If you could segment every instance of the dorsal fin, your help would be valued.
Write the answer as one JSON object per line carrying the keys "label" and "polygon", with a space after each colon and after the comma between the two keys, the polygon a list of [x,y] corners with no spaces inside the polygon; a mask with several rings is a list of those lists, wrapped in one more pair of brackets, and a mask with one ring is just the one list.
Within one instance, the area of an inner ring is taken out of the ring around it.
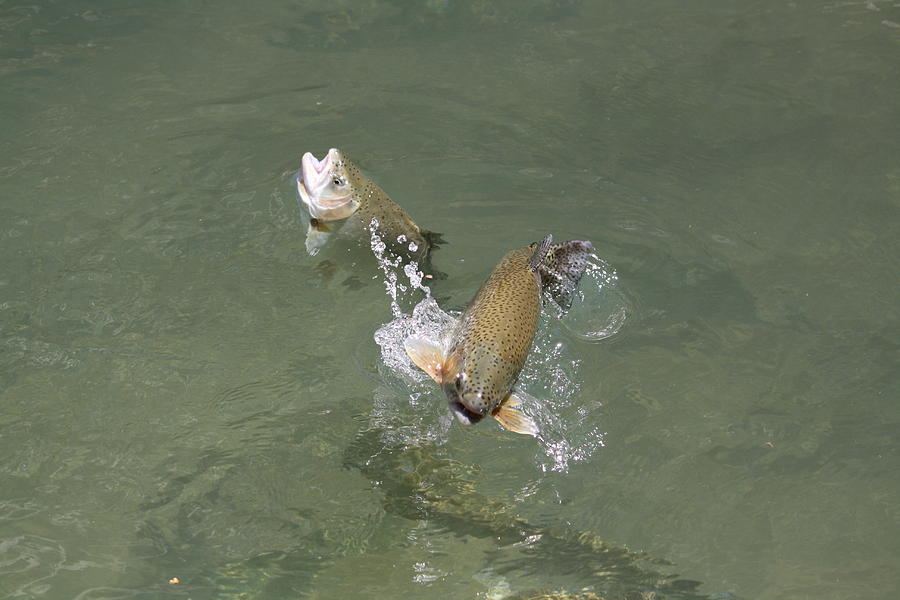
{"label": "dorsal fin", "polygon": [[529,260],[529,266],[532,272],[537,271],[538,268],[545,259],[552,244],[552,234],[548,234],[541,242],[535,244],[535,248],[533,253]]}

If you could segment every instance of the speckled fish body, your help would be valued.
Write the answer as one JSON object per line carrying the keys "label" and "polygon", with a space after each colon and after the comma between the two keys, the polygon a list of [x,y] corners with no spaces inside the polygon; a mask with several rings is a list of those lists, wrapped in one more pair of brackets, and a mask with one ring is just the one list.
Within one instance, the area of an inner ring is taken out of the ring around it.
{"label": "speckled fish body", "polygon": [[509,252],[501,260],[465,310],[449,340],[443,345],[414,336],[405,341],[405,347],[410,358],[439,384],[447,396],[451,412],[462,422],[468,424],[477,422],[487,415],[494,416],[505,428],[521,433],[536,435],[537,427],[521,410],[522,399],[513,393],[513,387],[530,351],[538,325],[542,294],[545,289],[562,307],[568,307],[574,290],[584,271],[592,248],[589,242],[575,240],[552,246],[552,238],[548,235],[541,243]]}
{"label": "speckled fish body", "polygon": [[385,244],[395,252],[414,261],[426,259],[437,235],[422,229],[411,219],[404,209],[397,204],[376,184],[367,177],[338,149],[332,147],[321,161],[308,152],[303,155],[297,179],[297,187],[299,198],[309,215],[306,249],[311,254],[316,254],[334,233],[341,232],[365,242],[369,242],[369,233],[374,229]]}
{"label": "speckled fish body", "polygon": [[535,249],[528,247],[511,251],[504,256],[463,313],[448,353],[447,364],[455,367],[456,375],[441,384],[455,413],[466,416],[473,423],[486,414],[491,414],[509,394],[518,375],[525,363],[537,329],[541,298],[541,286],[539,274],[529,268],[529,260]]}

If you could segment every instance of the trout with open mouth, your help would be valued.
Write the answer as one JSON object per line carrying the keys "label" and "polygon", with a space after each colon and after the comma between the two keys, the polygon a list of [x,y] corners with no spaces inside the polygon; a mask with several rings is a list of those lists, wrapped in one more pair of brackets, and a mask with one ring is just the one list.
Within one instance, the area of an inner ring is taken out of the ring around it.
{"label": "trout with open mouth", "polygon": [[514,391],[513,387],[530,351],[538,325],[542,293],[546,292],[564,309],[568,309],[577,286],[585,270],[593,246],[588,241],[574,240],[554,245],[550,234],[540,242],[506,253],[465,310],[451,334],[443,343],[413,335],[405,340],[404,347],[411,360],[437,382],[446,394],[452,414],[463,424],[472,424],[491,414],[505,429],[534,436],[539,433],[538,424],[521,410],[525,396]]}
{"label": "trout with open mouth", "polygon": [[369,232],[374,231],[393,252],[419,264],[422,269],[429,268],[430,250],[442,241],[440,235],[421,228],[412,220],[403,208],[398,205],[376,184],[369,179],[338,149],[332,147],[320,161],[310,151],[303,154],[296,182],[299,198],[309,215],[306,251],[314,256],[333,234],[339,233],[363,241],[369,241]]}

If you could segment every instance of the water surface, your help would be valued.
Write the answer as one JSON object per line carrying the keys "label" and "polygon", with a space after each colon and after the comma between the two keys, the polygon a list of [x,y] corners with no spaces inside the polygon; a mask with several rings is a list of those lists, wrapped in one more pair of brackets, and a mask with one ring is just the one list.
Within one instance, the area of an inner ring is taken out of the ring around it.
{"label": "water surface", "polygon": [[[898,517],[897,239],[900,196],[900,6],[895,2],[641,2],[292,2],[273,0],[246,6],[186,2],[170,5],[89,0],[0,3],[0,538],[0,598],[434,598],[482,598],[537,588],[584,589],[627,599],[656,589],[657,597],[868,599],[900,595]],[[449,276],[431,286],[443,309],[460,310],[505,251],[544,237],[589,239],[617,279],[586,308],[625,315],[615,336],[587,340],[591,310],[567,324],[548,315],[522,384],[559,412],[564,453],[486,423],[468,429],[451,422],[436,387],[411,383],[387,369],[373,334],[393,318],[382,274],[364,255],[335,249],[326,263],[307,255],[291,178],[303,151],[322,152],[340,146],[423,226],[446,234],[434,263]],[[609,544],[609,562],[565,536],[584,531]]]}

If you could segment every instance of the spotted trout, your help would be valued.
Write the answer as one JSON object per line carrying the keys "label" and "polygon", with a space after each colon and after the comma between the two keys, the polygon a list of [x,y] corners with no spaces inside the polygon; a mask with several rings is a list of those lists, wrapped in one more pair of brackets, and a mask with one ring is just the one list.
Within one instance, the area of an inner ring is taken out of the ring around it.
{"label": "spotted trout", "polygon": [[522,410],[524,395],[513,392],[513,387],[530,351],[537,328],[542,295],[545,290],[564,310],[571,305],[572,297],[585,270],[592,247],[589,241],[574,240],[554,245],[550,234],[538,243],[506,253],[465,310],[449,338],[443,343],[413,335],[405,340],[404,347],[411,360],[437,382],[446,394],[452,414],[463,424],[473,424],[490,414],[506,429],[522,434],[537,435],[539,427]]}
{"label": "spotted trout", "polygon": [[339,149],[331,148],[321,161],[309,152],[303,154],[297,180],[299,198],[309,215],[306,251],[314,256],[332,235],[339,232],[367,242],[373,230],[389,248],[399,255],[426,267],[431,248],[441,242],[440,235],[420,228],[380,187],[365,176]]}

